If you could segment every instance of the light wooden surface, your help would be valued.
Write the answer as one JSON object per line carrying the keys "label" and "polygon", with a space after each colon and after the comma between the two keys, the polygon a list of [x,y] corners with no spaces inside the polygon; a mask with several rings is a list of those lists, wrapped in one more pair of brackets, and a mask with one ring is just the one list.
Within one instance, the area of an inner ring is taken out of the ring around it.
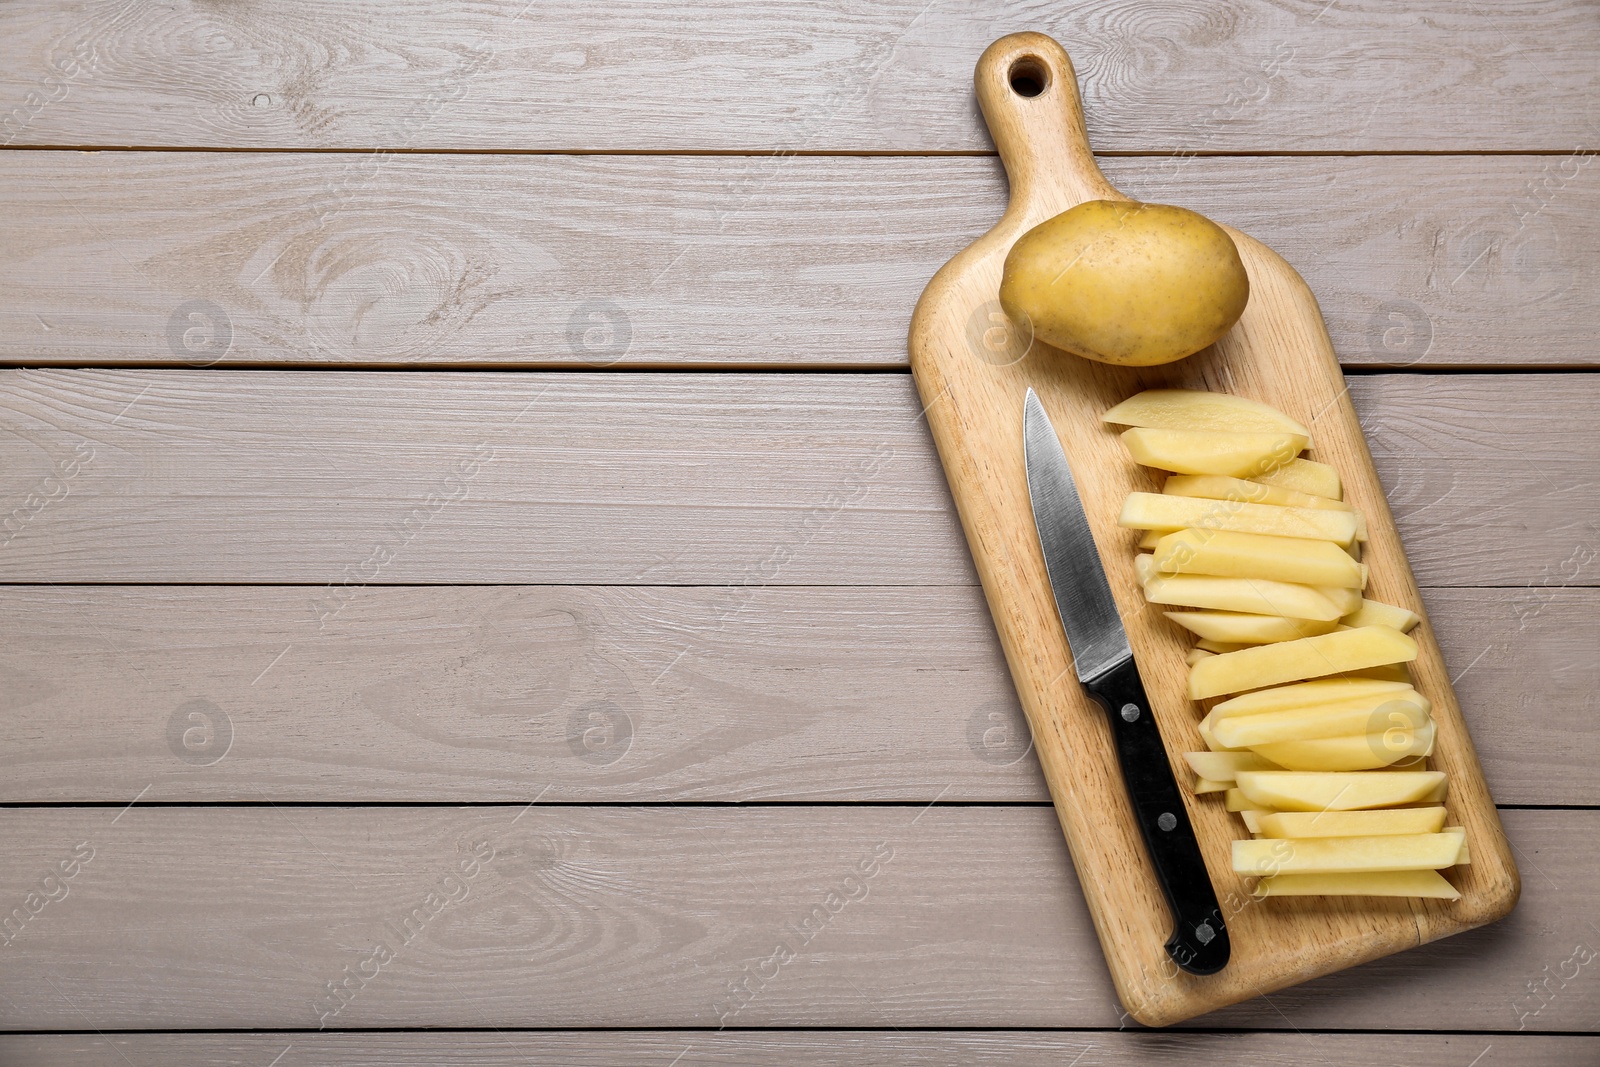
{"label": "light wooden surface", "polygon": [[[18,363],[52,363],[583,366],[903,367],[910,309],[933,271],[992,224],[1005,184],[996,158],[791,156],[750,182],[723,157],[396,155],[375,166],[362,154],[33,153],[0,155],[0,242],[20,253],[0,261],[0,313],[11,317],[0,355]],[[1527,156],[1407,155],[1303,158],[1140,157],[1104,159],[1107,177],[1135,198],[1174,199],[1253,235],[1290,260],[1319,296],[1341,361],[1350,366],[1491,367],[1594,366],[1600,314],[1589,295],[1600,282],[1600,187],[1586,163]],[[168,333],[177,307],[204,299],[227,316],[229,343]],[[626,316],[628,333],[572,342],[568,324],[599,300]],[[1548,171],[1554,188],[1531,200],[1528,187]]]}
{"label": "light wooden surface", "polygon": [[[350,808],[324,806],[31,808],[0,811],[10,862],[0,876],[7,899],[19,898],[43,871],[84,844],[94,855],[7,947],[0,991],[10,1029],[83,1030],[83,1008],[98,1029],[460,1027],[1095,1027],[1135,1026],[1118,1005],[1053,813],[1047,806],[554,807],[524,805]],[[1535,999],[1525,984],[1562,968],[1577,944],[1593,945],[1593,897],[1581,888],[1600,857],[1587,812],[1506,811],[1528,875],[1525,899],[1508,920],[1220,1011],[1196,1025],[1281,1031],[1343,1029],[1584,1031],[1593,1025],[1595,999],[1576,977]],[[347,1003],[323,1021],[328,983],[349,981]],[[470,879],[457,874],[460,861],[486,844],[488,858]],[[381,944],[395,959],[364,964]]]}
{"label": "light wooden surface", "polygon": [[[0,492],[19,503],[80,448],[88,450],[60,500],[29,510],[0,553],[0,579],[16,582],[522,583],[838,585],[939,585],[975,579],[912,382],[906,374],[302,373],[214,370],[20,370],[0,375]],[[1600,400],[1600,374],[1363,376],[1347,380],[1415,571],[1428,586],[1600,584],[1600,502],[1589,492],[1600,447],[1588,421]]]}
{"label": "light wooden surface", "polygon": [[1525,3],[1486,7],[1436,0],[1399,7],[1257,0],[1149,6],[1136,2],[941,4],[918,0],[835,0],[821,7],[796,1],[688,0],[666,7],[634,2],[604,11],[576,0],[527,6],[527,0],[491,0],[466,6],[431,0],[396,7],[371,0],[318,0],[285,10],[191,3],[102,7],[86,1],[12,0],[0,58],[4,98],[17,98],[82,43],[98,61],[34,119],[20,143],[112,146],[694,151],[976,151],[988,148],[970,96],[972,61],[991,40],[1025,26],[1050,33],[1078,54],[1091,91],[1092,134],[1101,150],[1350,151],[1570,150],[1590,140],[1600,29],[1586,3]]}
{"label": "light wooden surface", "polygon": [[[974,587],[762,587],[747,598],[706,587],[367,587],[319,631],[304,587],[12,586],[0,592],[0,677],[8,744],[0,759],[0,802],[122,802],[148,788],[146,802],[428,801],[453,795],[503,803],[525,799],[531,783],[551,802],[783,801],[1042,802],[1049,800],[981,593]],[[1599,591],[1425,588],[1424,599],[1497,799],[1513,805],[1600,805],[1600,732]],[[175,753],[168,731],[174,720],[200,731]]]}
{"label": "light wooden surface", "polygon": [[[3,1064],[776,1063],[1575,1064],[1592,1062],[1600,989],[1573,952],[1596,943],[1595,775],[1596,393],[1596,170],[1592,154],[1598,20],[1582,1],[1406,6],[1254,0],[1200,4],[646,3],[313,3],[287,7],[12,0],[0,15],[0,362],[0,393],[0,916],[21,905],[80,840],[97,856],[0,951],[0,1032]],[[1105,173],[1132,196],[1193,206],[1266,241],[1308,279],[1347,368],[1353,398],[1526,879],[1523,906],[1505,922],[1154,1035],[1120,1017],[1061,842],[908,374],[903,343],[914,297],[935,269],[1000,216],[1006,185],[970,93],[972,63],[991,39],[1024,26],[1052,32],[1073,48]],[[310,1000],[446,875],[478,826],[513,844],[320,1034]],[[725,1030],[711,1007],[880,840],[897,856]],[[416,511],[481,441],[495,456],[419,528]],[[366,584],[327,590],[398,536],[402,547]],[[229,1017],[253,1031],[194,1033]],[[57,481],[81,442],[94,457]]]}
{"label": "light wooden surface", "polygon": [[[1210,348],[1164,367],[1117,367],[1068,356],[1011,327],[993,344],[1002,265],[1018,237],[1045,220],[1088,200],[1127,200],[1100,172],[1087,142],[1076,74],[1064,48],[1042,33],[1019,33],[995,41],[978,60],[975,82],[980,107],[1010,179],[1010,204],[995,227],[940,269],[918,301],[908,340],[911,366],[966,537],[1119,998],[1134,1019],[1158,1027],[1499,919],[1513,908],[1520,890],[1518,874],[1430,626],[1414,630],[1419,651],[1411,670],[1432,705],[1438,735],[1428,766],[1448,774],[1450,821],[1465,828],[1475,861],[1456,875],[1457,901],[1283,899],[1231,910],[1229,895],[1249,899],[1230,862],[1231,843],[1248,832],[1216,799],[1185,796],[1190,821],[1228,924],[1233,955],[1220,973],[1194,977],[1172,967],[1163,946],[1176,923],[1145,852],[1101,706],[1078,684],[1031,512],[1020,427],[1024,394],[1035,390],[1063,445],[1175,773],[1184,773],[1180,753],[1201,748],[1183,655],[1188,642],[1142,603],[1132,565],[1139,537],[1114,521],[1128,493],[1155,487],[1100,415],[1143,388],[1221,389],[1265,402],[1311,428],[1313,457],[1339,470],[1346,500],[1366,514],[1371,537],[1362,552],[1372,598],[1420,611],[1420,598],[1314,297],[1291,267],[1258,241],[1231,231],[1250,281],[1250,300],[1237,324]],[[1041,88],[1031,94],[1016,89],[1018,71],[1027,69]]]}

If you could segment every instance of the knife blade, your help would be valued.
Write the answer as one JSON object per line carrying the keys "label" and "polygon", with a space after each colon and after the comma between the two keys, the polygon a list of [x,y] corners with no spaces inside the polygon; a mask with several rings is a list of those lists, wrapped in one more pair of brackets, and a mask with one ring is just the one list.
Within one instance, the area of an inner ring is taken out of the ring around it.
{"label": "knife blade", "polygon": [[1174,930],[1164,948],[1181,969],[1196,975],[1214,974],[1227,964],[1231,952],[1228,932],[1123,626],[1064,450],[1038,396],[1029,388],[1024,403],[1023,434],[1025,468],[1031,505],[1049,582],[1079,682],[1106,710],[1129,798],[1148,853],[1174,922]]}

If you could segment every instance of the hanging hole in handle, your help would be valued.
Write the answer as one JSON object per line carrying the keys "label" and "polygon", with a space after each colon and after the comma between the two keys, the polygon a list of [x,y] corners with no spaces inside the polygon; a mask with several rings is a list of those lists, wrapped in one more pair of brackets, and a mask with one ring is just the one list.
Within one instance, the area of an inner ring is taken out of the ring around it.
{"label": "hanging hole in handle", "polygon": [[1017,95],[1029,98],[1040,96],[1049,88],[1050,80],[1049,69],[1040,58],[1030,55],[1019,57],[1011,66],[1008,75],[1010,86]]}

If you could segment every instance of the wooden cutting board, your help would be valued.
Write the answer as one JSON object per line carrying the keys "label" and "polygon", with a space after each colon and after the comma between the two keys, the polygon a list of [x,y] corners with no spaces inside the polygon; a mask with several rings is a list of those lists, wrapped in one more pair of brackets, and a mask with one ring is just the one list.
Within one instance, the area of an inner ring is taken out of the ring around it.
{"label": "wooden cutting board", "polygon": [[[1017,237],[1035,225],[1088,199],[1128,199],[1109,185],[1090,153],[1073,66],[1060,44],[1038,33],[1005,36],[985,51],[976,68],[976,94],[1010,180],[1011,200],[998,225],[940,269],[918,301],[909,338],[911,363],[941,459],[1119,997],[1133,1018],[1150,1026],[1167,1024],[1495,920],[1515,906],[1518,875],[1314,297],[1298,274],[1271,249],[1230,228],[1252,282],[1249,303],[1240,322],[1216,345],[1178,363],[1152,368],[1117,368],[1077,358],[1020,335],[1000,311],[997,294],[1004,258]],[[1196,729],[1200,710],[1185,696],[1187,638],[1142,600],[1132,569],[1138,535],[1115,524],[1122,500],[1131,490],[1159,491],[1154,477],[1129,459],[1115,431],[1098,420],[1107,407],[1143,389],[1162,385],[1225,391],[1270,403],[1313,429],[1311,457],[1334,465],[1343,476],[1347,498],[1369,517],[1369,597],[1423,613],[1414,673],[1418,689],[1432,702],[1438,741],[1429,766],[1449,772],[1448,824],[1465,826],[1472,863],[1449,874],[1463,894],[1458,902],[1361,898],[1252,898],[1249,881],[1231,872],[1230,841],[1249,835],[1218,795],[1186,799],[1233,941],[1232,962],[1216,976],[1179,973],[1162,949],[1172,925],[1131,815],[1104,714],[1077,685],[1033,526],[1024,470],[1021,430],[1023,399],[1029,385],[1038,392],[1065,446],[1179,782],[1191,780],[1181,753],[1204,748]]]}

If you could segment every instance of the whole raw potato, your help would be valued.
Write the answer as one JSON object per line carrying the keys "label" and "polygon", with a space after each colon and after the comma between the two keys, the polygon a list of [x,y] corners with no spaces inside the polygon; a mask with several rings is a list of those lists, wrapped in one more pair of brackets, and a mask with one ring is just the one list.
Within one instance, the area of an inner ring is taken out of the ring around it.
{"label": "whole raw potato", "polygon": [[1006,258],[1000,292],[1001,305],[1014,320],[1031,323],[1035,338],[1087,358],[1118,365],[1145,366],[1168,363],[1193,354],[1218,340],[1240,318],[1249,297],[1249,281],[1235,245],[1224,229],[1193,211],[1166,205],[1100,200],[1085,202],[1032,228],[1017,241]]}

